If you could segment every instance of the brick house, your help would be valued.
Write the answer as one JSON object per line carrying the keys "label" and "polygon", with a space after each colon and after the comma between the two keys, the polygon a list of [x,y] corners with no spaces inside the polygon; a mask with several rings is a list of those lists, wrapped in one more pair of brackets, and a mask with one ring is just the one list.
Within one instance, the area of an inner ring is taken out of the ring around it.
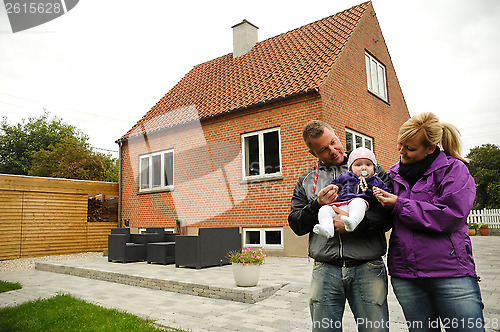
{"label": "brick house", "polygon": [[380,28],[371,2],[366,2],[344,11],[266,40],[257,43],[257,27],[245,20],[233,27],[233,52],[196,66],[179,82],[119,140],[121,165],[121,220],[126,220],[130,227],[157,227],[174,228],[176,218],[183,220],[188,226],[189,233],[194,233],[198,227],[240,226],[245,246],[260,246],[281,255],[306,255],[307,237],[298,237],[289,229],[287,220],[292,192],[299,176],[315,163],[302,140],[302,128],[309,120],[320,119],[332,125],[349,151],[360,144],[373,149],[379,161],[386,169],[398,160],[395,143],[399,126],[410,117]]}

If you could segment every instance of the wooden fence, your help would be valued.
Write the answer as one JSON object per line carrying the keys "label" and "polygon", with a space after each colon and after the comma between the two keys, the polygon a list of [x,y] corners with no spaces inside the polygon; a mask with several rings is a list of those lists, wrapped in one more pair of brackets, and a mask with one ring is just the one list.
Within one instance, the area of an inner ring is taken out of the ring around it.
{"label": "wooden fence", "polygon": [[468,217],[468,223],[486,224],[492,229],[500,229],[500,209],[484,209],[480,210],[472,210]]}
{"label": "wooden fence", "polygon": [[112,228],[117,227],[117,222],[87,222],[88,195],[101,195],[118,196],[118,184],[102,182],[46,178],[0,174],[0,260],[19,258],[66,254],[107,249],[107,236]]}

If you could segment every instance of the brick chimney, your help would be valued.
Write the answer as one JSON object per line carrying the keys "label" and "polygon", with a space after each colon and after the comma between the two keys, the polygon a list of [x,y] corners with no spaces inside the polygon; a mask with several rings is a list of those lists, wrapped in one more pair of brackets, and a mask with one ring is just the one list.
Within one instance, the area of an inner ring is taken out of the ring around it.
{"label": "brick chimney", "polygon": [[258,38],[258,27],[244,19],[242,22],[232,26],[233,32],[233,58],[235,58],[245,54],[249,52],[257,42]]}

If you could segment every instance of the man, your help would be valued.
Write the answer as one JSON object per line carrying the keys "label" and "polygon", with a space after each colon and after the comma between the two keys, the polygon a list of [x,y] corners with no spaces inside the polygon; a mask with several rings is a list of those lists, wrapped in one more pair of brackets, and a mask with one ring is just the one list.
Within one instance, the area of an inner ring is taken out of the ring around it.
{"label": "man", "polygon": [[[347,233],[338,215],[334,221],[335,237],[328,239],[312,232],[314,225],[318,223],[318,212],[320,207],[336,200],[337,188],[331,185],[331,181],[347,169],[347,155],[334,130],[327,124],[321,121],[314,120],[305,125],[303,132],[303,137],[310,153],[320,160],[298,179],[291,202],[291,211],[288,219],[291,229],[299,236],[309,234],[309,256],[315,260],[311,281],[310,304],[313,331],[342,331],[342,320],[346,299],[354,315],[359,331],[388,331],[387,282],[387,273],[381,257],[386,253],[386,240],[384,231],[390,227],[390,216],[378,205],[371,206],[361,223],[355,231]],[[375,173],[391,188],[389,177],[382,167],[377,165]]]}

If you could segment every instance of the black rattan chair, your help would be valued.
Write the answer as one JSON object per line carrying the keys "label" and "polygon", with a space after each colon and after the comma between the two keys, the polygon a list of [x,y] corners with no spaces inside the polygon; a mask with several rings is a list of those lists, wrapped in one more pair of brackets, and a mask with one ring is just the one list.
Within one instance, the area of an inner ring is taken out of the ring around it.
{"label": "black rattan chair", "polygon": [[142,261],[146,260],[146,249],[147,239],[145,235],[137,234],[130,234],[130,228],[113,228],[108,236],[108,262],[116,261],[125,263],[128,262]]}

